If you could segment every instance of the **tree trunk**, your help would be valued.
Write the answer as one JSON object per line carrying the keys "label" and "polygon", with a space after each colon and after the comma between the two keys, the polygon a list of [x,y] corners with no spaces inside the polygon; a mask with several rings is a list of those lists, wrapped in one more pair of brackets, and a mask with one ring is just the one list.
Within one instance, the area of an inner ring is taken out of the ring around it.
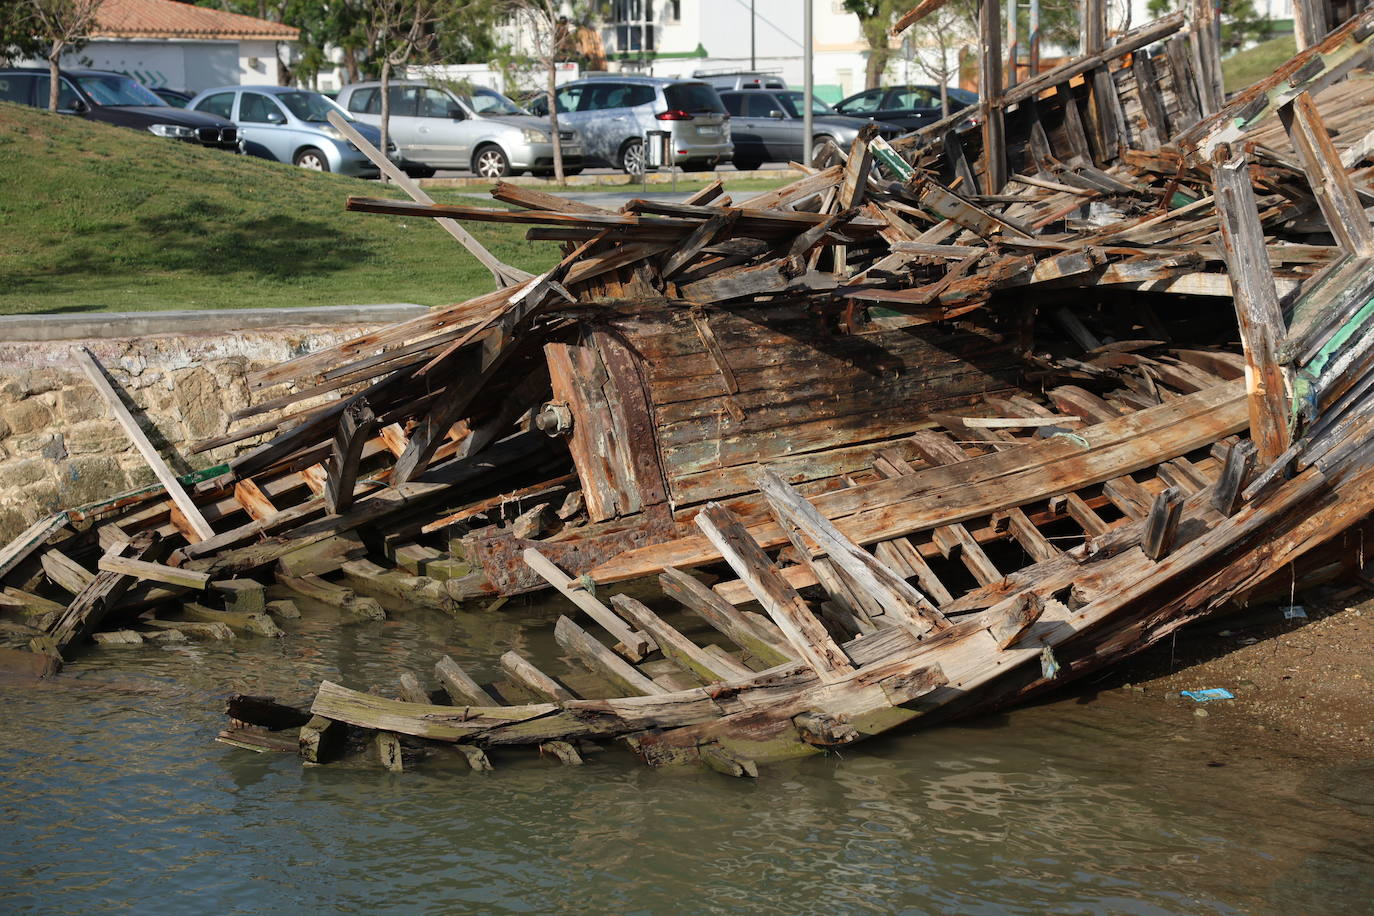
{"label": "tree trunk", "polygon": [[343,62],[348,83],[360,82],[360,72],[355,49],[351,48],[343,48]]}
{"label": "tree trunk", "polygon": [[59,68],[58,62],[64,45],[63,41],[54,41],[48,56],[50,87],[48,105],[49,111],[58,112],[60,91]]}
{"label": "tree trunk", "polygon": [[[380,148],[384,156],[389,156],[388,147],[389,133],[390,103],[389,84],[391,69],[390,57],[384,55],[380,75],[381,112],[380,127]],[[380,177],[383,182],[387,180],[385,174]]]}
{"label": "tree trunk", "polygon": [[880,55],[871,49],[866,59],[865,80],[865,90],[880,88],[882,71],[886,62],[880,59]]}
{"label": "tree trunk", "polygon": [[553,149],[555,179],[560,185],[564,185],[566,181],[562,156],[562,150],[556,102],[556,61],[551,54],[548,62],[547,81],[547,100],[549,111]]}
{"label": "tree trunk", "polygon": [[[950,113],[948,86],[949,72],[947,64],[942,66],[939,81],[940,97],[942,118],[948,117]],[[942,61],[944,61],[943,54]]]}

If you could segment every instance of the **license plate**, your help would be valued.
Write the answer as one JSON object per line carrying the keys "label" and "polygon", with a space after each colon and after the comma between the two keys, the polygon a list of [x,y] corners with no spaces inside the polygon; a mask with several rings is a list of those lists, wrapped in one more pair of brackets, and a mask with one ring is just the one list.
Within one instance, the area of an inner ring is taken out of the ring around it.
{"label": "license plate", "polygon": [[582,152],[582,147],[579,145],[563,144],[561,148],[562,153],[566,155],[580,155]]}
{"label": "license plate", "polygon": [[721,128],[717,125],[702,125],[697,128],[699,134],[715,136],[721,134]]}

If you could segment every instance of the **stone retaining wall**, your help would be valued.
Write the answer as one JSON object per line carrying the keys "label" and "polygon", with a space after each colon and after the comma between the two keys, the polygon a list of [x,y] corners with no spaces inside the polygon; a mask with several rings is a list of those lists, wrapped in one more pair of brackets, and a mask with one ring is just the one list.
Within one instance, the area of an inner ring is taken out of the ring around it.
{"label": "stone retaining wall", "polygon": [[[194,455],[189,454],[190,443],[227,432],[231,413],[250,404],[244,373],[357,336],[377,325],[357,325],[344,328],[306,327],[264,329],[226,333],[160,335],[80,341],[0,342],[0,547],[35,520],[58,509],[83,504],[155,482],[155,478],[70,354],[72,346],[86,345],[124,389],[136,417],[175,472],[182,473],[219,464],[263,440],[262,436]],[[268,413],[249,422],[274,416]]]}

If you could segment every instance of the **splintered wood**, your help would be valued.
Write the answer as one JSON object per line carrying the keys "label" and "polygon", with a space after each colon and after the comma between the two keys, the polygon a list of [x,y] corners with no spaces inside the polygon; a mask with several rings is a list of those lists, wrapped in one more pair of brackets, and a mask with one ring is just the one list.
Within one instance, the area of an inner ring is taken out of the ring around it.
{"label": "splintered wood", "polygon": [[[440,205],[406,182],[407,199],[349,198],[349,210],[438,221],[494,274],[495,291],[247,374],[256,401],[199,450],[240,443],[227,466],[175,477],[103,371],[82,352],[76,357],[163,484],[49,516],[0,551],[0,610],[19,615],[44,672],[103,632],[102,644],[291,634],[298,615],[327,612],[364,627],[391,614],[497,609],[506,597],[551,587],[562,604],[543,657],[520,647],[487,659],[415,658],[372,693],[326,682],[307,709],[238,697],[221,741],[257,751],[294,750],[312,764],[353,755],[399,770],[437,749],[481,771],[502,765],[494,749],[522,744],[563,766],[592,761],[596,743],[620,738],[648,764],[693,762],[735,775],[757,776],[759,762],[840,748],[894,727],[1002,707],[1121,659],[1277,576],[1332,575],[1361,561],[1341,538],[1374,508],[1374,229],[1369,225],[1372,81],[1346,77],[1374,42],[1374,10],[1363,10],[1229,102],[1222,96],[1211,15],[1174,14],[1114,36],[1094,25],[1087,54],[1025,79],[988,86],[979,105],[888,143],[870,129],[786,186],[735,201],[719,181],[681,202],[635,199],[615,211],[502,181],[491,192],[504,208]],[[495,260],[460,223],[514,224],[562,251],[555,267],[535,277]],[[983,33],[999,35],[997,4],[984,4]],[[928,0],[899,24],[939,8]]]}

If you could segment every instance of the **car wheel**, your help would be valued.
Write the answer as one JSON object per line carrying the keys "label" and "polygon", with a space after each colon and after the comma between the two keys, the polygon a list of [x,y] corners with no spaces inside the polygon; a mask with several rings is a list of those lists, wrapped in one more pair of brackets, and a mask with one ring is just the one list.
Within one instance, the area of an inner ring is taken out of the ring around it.
{"label": "car wheel", "polygon": [[838,148],[838,142],[834,138],[827,135],[822,135],[815,138],[813,142],[809,161],[805,164],[812,165],[825,153],[828,143],[835,143]]}
{"label": "car wheel", "polygon": [[632,139],[622,147],[620,157],[620,168],[628,174],[636,176],[642,175],[645,169],[645,153],[642,141],[637,139]]}
{"label": "car wheel", "polygon": [[491,179],[505,177],[511,173],[509,161],[504,153],[498,146],[487,146],[478,150],[473,161],[472,172],[481,177]]}
{"label": "car wheel", "polygon": [[584,169],[581,167],[575,167],[571,168],[565,168],[564,171],[565,176],[573,176],[581,174]]}
{"label": "car wheel", "polygon": [[742,171],[750,171],[758,169],[762,164],[762,160],[745,158],[741,159],[737,154],[733,162],[737,170]]}
{"label": "car wheel", "polygon": [[710,172],[715,170],[717,163],[713,160],[697,159],[699,160],[690,160],[680,164],[684,172]]}
{"label": "car wheel", "polygon": [[411,178],[416,179],[423,179],[433,177],[436,172],[436,168],[426,167],[412,167],[405,169],[406,174]]}
{"label": "car wheel", "polygon": [[310,170],[326,172],[330,171],[328,160],[322,150],[307,147],[297,152],[293,160],[295,165]]}

